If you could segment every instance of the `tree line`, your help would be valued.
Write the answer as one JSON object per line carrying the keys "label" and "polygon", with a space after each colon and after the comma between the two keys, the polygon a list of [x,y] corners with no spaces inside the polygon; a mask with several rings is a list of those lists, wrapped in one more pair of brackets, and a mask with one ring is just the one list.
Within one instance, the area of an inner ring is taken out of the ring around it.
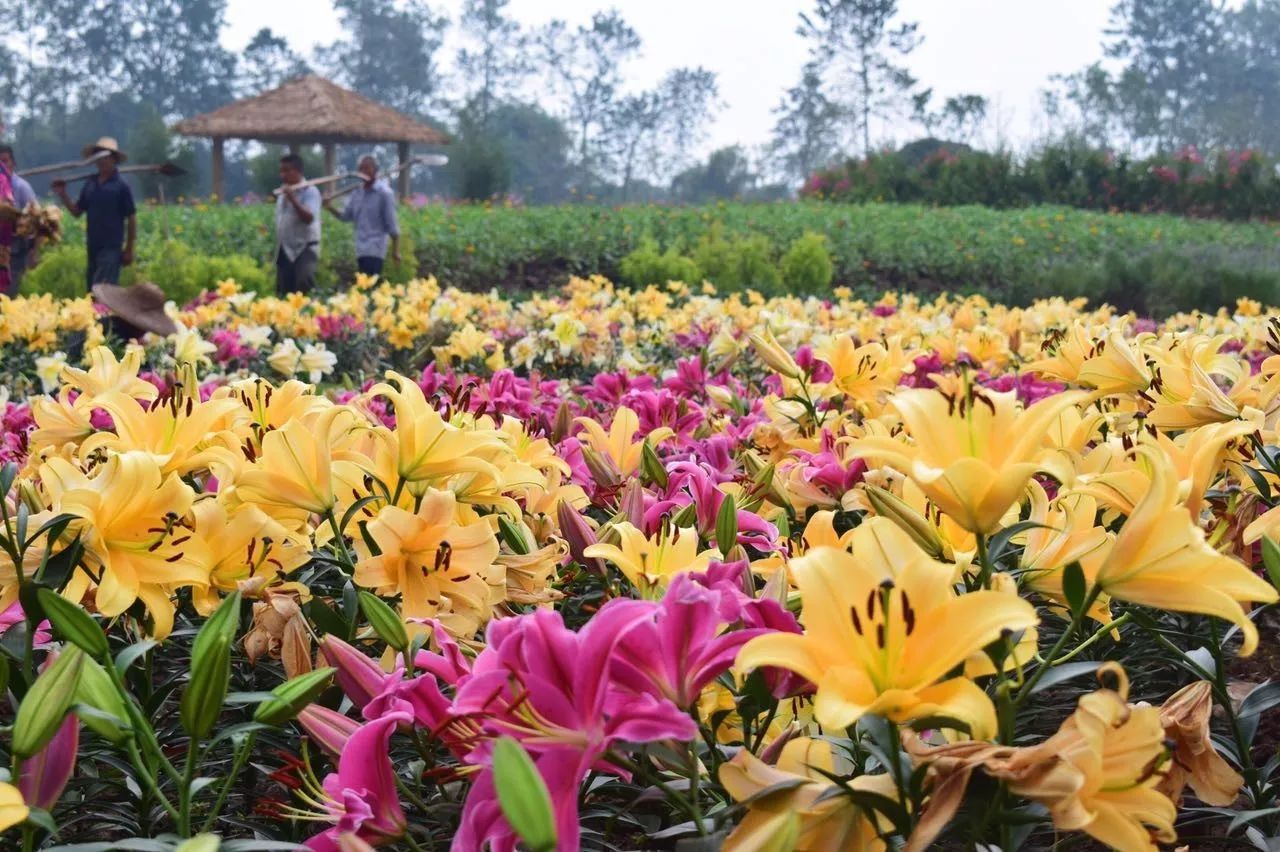
{"label": "tree line", "polygon": [[[907,62],[925,36],[918,22],[902,19],[896,0],[813,0],[796,25],[809,47],[807,60],[776,106],[770,143],[755,150],[732,146],[695,159],[721,104],[716,73],[699,66],[673,67],[650,89],[628,85],[627,68],[643,48],[640,36],[617,9],[601,10],[580,24],[557,19],[530,27],[510,15],[510,0],[466,0],[455,19],[428,0],[331,0],[343,36],[304,54],[285,34],[262,28],[238,55],[222,45],[227,0],[0,0],[0,11],[12,25],[0,42],[0,80],[9,93],[5,131],[25,161],[71,158],[86,139],[117,135],[139,160],[174,159],[192,171],[184,182],[166,184],[169,194],[196,193],[208,185],[203,143],[171,139],[166,129],[173,121],[270,88],[303,73],[316,72],[451,133],[449,168],[415,178],[420,191],[473,198],[513,195],[532,203],[578,200],[632,201],[784,196],[823,166],[878,151],[895,130],[969,144],[988,123],[989,102],[978,92],[938,96],[911,74]],[[1220,0],[1117,0],[1103,39],[1103,61],[1047,82],[1042,106],[1056,142],[1068,137],[1094,147],[1163,152],[1183,145],[1253,147],[1272,154],[1280,151],[1280,0],[1249,0],[1230,7]],[[232,194],[272,185],[275,149],[232,144],[226,180]],[[153,195],[159,185],[143,180],[142,191]]]}

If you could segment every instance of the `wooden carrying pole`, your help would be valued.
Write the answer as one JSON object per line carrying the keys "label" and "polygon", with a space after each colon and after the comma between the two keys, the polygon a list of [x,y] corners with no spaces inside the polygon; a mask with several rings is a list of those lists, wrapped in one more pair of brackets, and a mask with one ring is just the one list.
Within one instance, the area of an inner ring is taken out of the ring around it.
{"label": "wooden carrying pole", "polygon": [[82,168],[93,164],[97,161],[113,153],[105,150],[100,150],[91,156],[83,159],[34,167],[16,172],[19,175],[25,177],[32,176],[74,168]]}
{"label": "wooden carrying pole", "polygon": [[[441,155],[425,155],[414,157],[393,167],[379,177],[385,177],[389,179],[394,176],[406,174],[408,169],[415,165],[443,165],[447,162],[447,158]],[[328,202],[354,192],[363,182],[363,176],[359,175],[361,179],[361,183],[354,184],[332,192],[324,196],[324,201]]]}

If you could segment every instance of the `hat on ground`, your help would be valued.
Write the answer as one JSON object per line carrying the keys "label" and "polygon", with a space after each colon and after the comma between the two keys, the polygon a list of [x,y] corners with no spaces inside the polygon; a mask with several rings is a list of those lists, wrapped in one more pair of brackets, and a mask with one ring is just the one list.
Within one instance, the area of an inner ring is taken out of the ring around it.
{"label": "hat on ground", "polygon": [[95,143],[88,145],[83,148],[81,153],[84,158],[92,157],[96,153],[100,151],[108,151],[114,154],[119,162],[123,162],[127,160],[127,156],[119,147],[117,140],[112,137],[105,136],[99,138]]}
{"label": "hat on ground", "polygon": [[176,333],[177,326],[164,310],[167,298],[163,290],[153,283],[144,282],[127,287],[110,284],[96,284],[92,289],[95,300],[106,307],[110,313],[143,330],[166,336]]}

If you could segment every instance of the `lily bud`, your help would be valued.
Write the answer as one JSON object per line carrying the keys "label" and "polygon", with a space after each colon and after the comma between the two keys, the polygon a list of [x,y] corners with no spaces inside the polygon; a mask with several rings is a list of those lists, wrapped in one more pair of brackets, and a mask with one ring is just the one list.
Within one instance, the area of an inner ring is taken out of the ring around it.
{"label": "lily bud", "polygon": [[[111,743],[118,745],[127,741],[133,736],[127,711],[117,688],[104,668],[93,659],[86,659],[83,665],[74,701],[83,707],[77,712],[86,725]],[[95,712],[87,712],[82,708],[88,708]]]}
{"label": "lily bud", "polygon": [[770,330],[766,328],[761,331],[748,333],[748,338],[755,352],[766,365],[777,373],[787,378],[796,379],[800,377],[802,373],[794,359],[781,345],[776,339]]}
{"label": "lily bud", "polygon": [[331,633],[320,639],[320,649],[327,662],[337,670],[336,675],[340,687],[358,708],[363,709],[373,698],[382,693],[388,676],[374,660]]}
{"label": "lily bud", "polygon": [[735,409],[737,400],[733,392],[724,386],[708,384],[705,389],[708,396],[711,400],[720,406],[727,409]]}
{"label": "lily bud", "polygon": [[555,419],[552,428],[551,440],[553,444],[558,444],[570,435],[573,425],[573,416],[567,403],[562,401],[556,413]]}
{"label": "lily bud", "polygon": [[641,463],[645,475],[658,489],[665,489],[669,482],[669,476],[665,467],[650,443],[646,440],[642,446]]}
{"label": "lily bud", "polygon": [[615,488],[621,484],[622,477],[612,459],[599,453],[587,446],[583,446],[582,450],[584,461],[595,482],[603,488]]}
{"label": "lily bud", "polygon": [[297,721],[311,738],[330,756],[336,758],[343,753],[349,739],[362,724],[342,714],[319,705],[313,704],[300,711],[297,716]]}
{"label": "lily bud", "polygon": [[570,554],[575,561],[594,573],[604,574],[605,569],[600,559],[586,557],[583,552],[589,547],[598,543],[598,537],[581,513],[568,502],[561,499],[557,506],[557,519],[562,537],[568,545]]}
{"label": "lily bud", "polygon": [[634,479],[629,481],[622,491],[619,508],[623,517],[634,526],[640,529],[644,529],[644,490],[639,481]]}
{"label": "lily bud", "polygon": [[402,653],[408,649],[409,638],[403,621],[398,613],[377,596],[365,590],[361,590],[358,594],[359,607],[379,637],[389,645]]}
{"label": "lily bud", "polygon": [[49,743],[57,733],[75,697],[85,657],[84,653],[76,646],[62,652],[35,680],[19,707],[13,724],[12,751],[23,759],[30,759]]}
{"label": "lily bud", "polygon": [[278,726],[294,718],[312,703],[328,685],[334,673],[334,668],[321,668],[289,680],[275,688],[268,699],[260,704],[254,716],[254,721],[267,725]]}
{"label": "lily bud", "polygon": [[235,592],[225,600],[200,629],[192,646],[190,679],[180,702],[179,713],[182,726],[193,737],[202,738],[210,733],[220,714],[230,683],[230,655],[239,621],[240,593]]}
{"label": "lily bud", "polygon": [[935,559],[943,559],[945,555],[945,546],[933,525],[901,499],[887,490],[874,486],[867,486],[865,490],[868,501],[877,514],[892,521],[911,537],[914,542],[925,552]]}
{"label": "lily bud", "polygon": [[50,741],[33,757],[23,762],[18,787],[27,805],[49,810],[56,804],[74,771],[79,741],[79,720],[73,715],[68,715]]}

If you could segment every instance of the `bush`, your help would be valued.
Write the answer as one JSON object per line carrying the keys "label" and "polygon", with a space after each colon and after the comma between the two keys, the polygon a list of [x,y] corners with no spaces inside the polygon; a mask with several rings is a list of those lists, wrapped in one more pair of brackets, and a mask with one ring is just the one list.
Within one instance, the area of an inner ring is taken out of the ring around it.
{"label": "bush", "polygon": [[40,253],[40,262],[36,267],[28,269],[22,280],[20,290],[22,294],[33,295],[48,293],[61,298],[74,298],[86,295],[87,256],[83,246],[64,243],[44,250]]}
{"label": "bush", "polygon": [[834,268],[825,234],[807,232],[792,243],[780,260],[781,279],[788,292],[796,294],[821,294],[829,291],[834,277]]}
{"label": "bush", "polygon": [[673,248],[668,248],[665,252],[661,252],[657,242],[650,237],[642,239],[639,246],[623,258],[620,265],[620,273],[623,281],[634,286],[644,286],[672,281],[695,282],[702,278],[698,265],[692,260],[682,255]]}
{"label": "bush", "polygon": [[766,236],[758,234],[737,239],[734,244],[734,252],[737,268],[737,275],[742,287],[755,289],[769,294],[776,293],[781,283],[781,277],[774,261],[774,250],[772,242]]}

